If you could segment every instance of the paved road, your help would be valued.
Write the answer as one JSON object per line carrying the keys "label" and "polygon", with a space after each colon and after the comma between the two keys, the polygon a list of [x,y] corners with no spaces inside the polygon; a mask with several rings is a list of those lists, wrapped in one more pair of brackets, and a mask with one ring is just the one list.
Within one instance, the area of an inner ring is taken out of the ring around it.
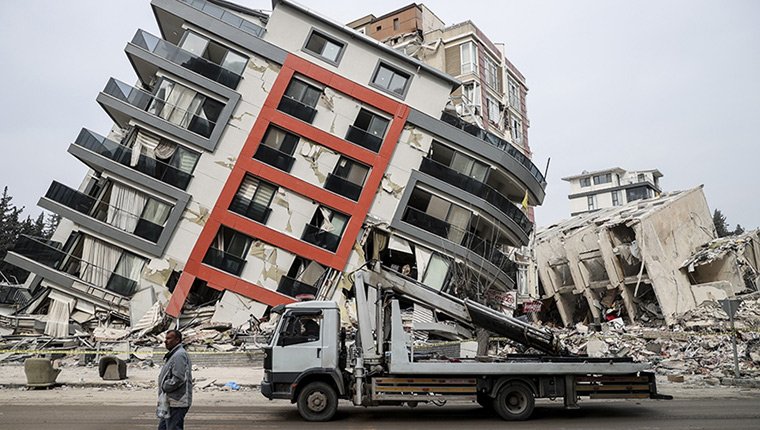
{"label": "paved road", "polygon": [[[585,402],[580,410],[565,410],[557,403],[537,405],[532,421],[508,424],[509,429],[629,429],[645,430],[652,429],[675,430],[681,429],[740,430],[760,428],[760,398],[743,398],[739,399],[702,399],[659,401],[643,401]],[[107,430],[156,428],[157,423],[151,406],[86,404],[56,406],[44,404],[0,405],[0,429],[28,430],[51,429]],[[415,409],[403,408],[355,408],[347,404],[340,408],[336,422],[308,424],[309,429],[327,428],[374,429],[396,429],[400,428],[431,429],[506,428],[505,423],[479,407],[456,405],[439,408],[432,406],[421,406]],[[201,406],[191,409],[186,427],[192,429],[265,429],[306,428],[292,405],[280,402],[265,403],[256,401],[252,406]]]}

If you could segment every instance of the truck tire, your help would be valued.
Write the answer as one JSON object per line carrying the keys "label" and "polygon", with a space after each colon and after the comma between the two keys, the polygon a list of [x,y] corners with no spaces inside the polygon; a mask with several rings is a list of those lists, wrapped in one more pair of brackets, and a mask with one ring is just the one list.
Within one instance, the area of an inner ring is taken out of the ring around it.
{"label": "truck tire", "polygon": [[535,405],[535,399],[532,390],[524,384],[519,382],[510,382],[501,387],[493,403],[494,409],[502,419],[510,421],[520,421],[528,419],[532,413]]}
{"label": "truck tire", "polygon": [[297,407],[300,415],[307,421],[321,422],[322,421],[328,421],[333,417],[337,410],[338,402],[337,394],[334,388],[328,384],[323,382],[311,382],[304,387],[300,392],[297,399]]}

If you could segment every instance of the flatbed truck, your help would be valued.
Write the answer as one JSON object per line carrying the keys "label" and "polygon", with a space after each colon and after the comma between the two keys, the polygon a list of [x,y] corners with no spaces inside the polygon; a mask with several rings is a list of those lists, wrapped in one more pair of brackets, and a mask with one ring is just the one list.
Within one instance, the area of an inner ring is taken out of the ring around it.
{"label": "flatbed truck", "polygon": [[[270,342],[265,348],[264,377],[261,386],[262,395],[270,399],[285,399],[295,403],[302,418],[308,421],[328,421],[334,417],[339,399],[350,400],[355,406],[407,405],[413,407],[422,402],[442,405],[448,401],[471,401],[492,409],[504,420],[525,420],[531,416],[537,398],[563,398],[565,408],[578,408],[577,398],[670,398],[657,393],[655,376],[647,364],[635,362],[627,357],[594,358],[572,355],[564,351],[551,331],[539,328],[474,302],[445,295],[392,272],[361,271],[353,274],[358,326],[353,347],[347,347],[345,331],[341,329],[340,310],[336,302],[328,301],[307,301],[276,307],[272,311],[281,315]],[[399,299],[416,302],[429,307],[468,327],[483,328],[539,350],[541,354],[523,354],[504,357],[446,358],[420,357],[412,352],[409,335],[404,330]]]}

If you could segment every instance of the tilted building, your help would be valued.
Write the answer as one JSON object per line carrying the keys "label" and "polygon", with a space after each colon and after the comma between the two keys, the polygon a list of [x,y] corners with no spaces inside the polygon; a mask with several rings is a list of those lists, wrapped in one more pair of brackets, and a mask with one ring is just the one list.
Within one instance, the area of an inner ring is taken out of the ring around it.
{"label": "tilted building", "polygon": [[486,299],[514,288],[514,265],[508,255],[511,248],[527,245],[533,225],[519,205],[526,195],[531,206],[542,204],[545,182],[524,148],[490,133],[451,126],[444,111],[452,92],[461,90],[456,78],[288,0],[274,0],[271,15],[219,0],[151,0],[161,35],[139,30],[124,49],[138,78],[111,78],[96,99],[115,124],[109,133],[83,129],[67,151],[91,169],[80,186],[53,183],[38,205],[64,217],[50,242],[23,236],[5,260],[32,273],[26,284],[37,294],[26,312],[47,315],[50,334],[67,332],[69,318],[83,323],[102,313],[134,324],[161,302],[174,317],[189,307],[222,303],[243,321],[263,314],[268,306],[309,298],[342,299],[341,289],[350,285],[349,273],[371,261],[434,290]]}

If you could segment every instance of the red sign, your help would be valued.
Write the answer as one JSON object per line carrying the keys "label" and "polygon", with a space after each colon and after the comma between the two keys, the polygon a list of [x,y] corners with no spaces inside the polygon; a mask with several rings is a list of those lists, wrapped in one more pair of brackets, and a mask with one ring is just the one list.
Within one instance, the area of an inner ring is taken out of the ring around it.
{"label": "red sign", "polygon": [[522,306],[523,306],[523,312],[528,313],[537,313],[541,311],[542,307],[542,302],[540,301],[533,301],[531,302],[524,302]]}

